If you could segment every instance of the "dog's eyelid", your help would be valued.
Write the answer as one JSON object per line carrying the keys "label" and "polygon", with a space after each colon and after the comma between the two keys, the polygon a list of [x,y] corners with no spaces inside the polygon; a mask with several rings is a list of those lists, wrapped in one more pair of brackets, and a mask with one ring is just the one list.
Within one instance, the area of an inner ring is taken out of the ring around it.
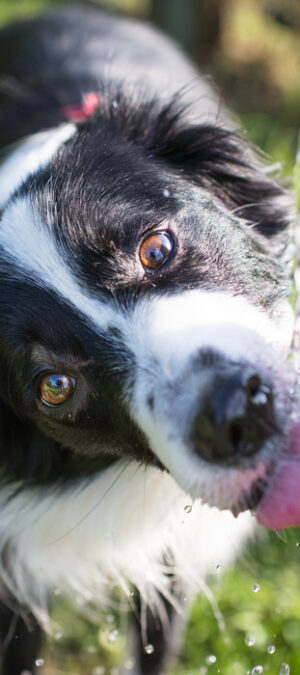
{"label": "dog's eyelid", "polygon": [[63,353],[56,352],[48,349],[39,344],[34,344],[32,348],[31,357],[36,376],[45,371],[50,372],[66,372],[72,376],[76,377],[79,372],[86,367],[93,364],[93,359],[85,358],[82,356],[71,352]]}

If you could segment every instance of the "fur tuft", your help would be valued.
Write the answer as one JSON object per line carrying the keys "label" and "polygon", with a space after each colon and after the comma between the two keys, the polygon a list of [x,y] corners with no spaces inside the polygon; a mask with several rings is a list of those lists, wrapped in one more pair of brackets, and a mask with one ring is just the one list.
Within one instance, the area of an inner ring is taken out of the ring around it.
{"label": "fur tuft", "polygon": [[18,599],[21,606],[25,604],[49,631],[48,604],[49,597],[57,588],[73,597],[80,596],[85,603],[109,604],[109,588],[115,584],[122,588],[130,603],[132,588],[138,589],[144,602],[160,614],[160,593],[178,607],[178,599],[173,595],[171,573],[175,575],[187,594],[201,589],[206,575],[215,573],[218,565],[225,565],[232,559],[253,527],[253,518],[243,513],[237,520],[228,512],[221,512],[195,501],[191,513],[185,513],[184,506],[192,504],[191,499],[181,491],[171,477],[154,469],[142,467],[136,463],[120,462],[90,481],[76,481],[72,486],[28,489],[22,488],[16,484],[2,489],[0,536],[0,545],[2,552],[0,572],[4,590]]}

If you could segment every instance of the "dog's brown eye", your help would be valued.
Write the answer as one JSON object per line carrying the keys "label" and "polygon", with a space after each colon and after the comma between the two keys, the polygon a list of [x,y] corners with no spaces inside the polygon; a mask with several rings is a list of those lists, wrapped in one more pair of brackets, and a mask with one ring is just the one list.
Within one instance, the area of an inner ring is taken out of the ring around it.
{"label": "dog's brown eye", "polygon": [[39,397],[43,403],[49,406],[57,406],[65,402],[73,392],[76,384],[75,379],[62,374],[48,374],[42,378],[39,387]]}
{"label": "dog's brown eye", "polygon": [[155,270],[161,266],[172,253],[174,245],[171,236],[165,232],[161,232],[159,233],[154,233],[145,238],[140,247],[140,258],[144,267],[149,270]]}

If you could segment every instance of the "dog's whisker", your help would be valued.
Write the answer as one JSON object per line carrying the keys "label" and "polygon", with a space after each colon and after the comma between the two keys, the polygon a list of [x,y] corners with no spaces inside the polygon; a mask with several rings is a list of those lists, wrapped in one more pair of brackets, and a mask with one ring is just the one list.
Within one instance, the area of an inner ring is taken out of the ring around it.
{"label": "dog's whisker", "polygon": [[278,531],[280,530],[275,530],[275,533],[278,538],[285,544],[289,543],[288,542],[288,539],[285,531],[284,530]]}
{"label": "dog's whisker", "polygon": [[83,523],[84,523],[99,506],[107,496],[112,489],[117,483],[127,468],[129,464],[129,460],[124,463],[119,472],[114,478],[111,482],[109,486],[92,507],[83,515],[81,519],[76,522],[74,526],[64,532],[64,534],[57,538],[49,542],[48,543],[48,547],[58,543],[76,530]]}

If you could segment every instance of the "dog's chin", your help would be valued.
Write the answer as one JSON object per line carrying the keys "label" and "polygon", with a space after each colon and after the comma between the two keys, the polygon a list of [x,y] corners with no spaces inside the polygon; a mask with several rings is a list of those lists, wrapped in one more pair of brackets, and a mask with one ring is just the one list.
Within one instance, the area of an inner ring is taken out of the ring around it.
{"label": "dog's chin", "polygon": [[252,512],[259,524],[269,529],[280,529],[300,525],[300,420],[289,433],[276,438],[268,442],[257,458],[253,457],[247,465],[241,461],[240,465],[230,466],[213,465],[187,451],[178,464],[171,460],[166,468],[182,490],[194,500],[198,500],[220,510],[229,510],[236,517],[241,513],[248,510]]}
{"label": "dog's chin", "polygon": [[298,412],[289,415],[288,428],[269,439],[257,455],[237,461],[236,465],[216,464],[207,461],[186,447],[183,442],[173,443],[171,448],[162,442],[160,446],[164,456],[162,460],[165,467],[182,490],[192,498],[220,510],[230,510],[235,517],[247,510],[252,511],[259,524],[269,529],[278,530],[300,525],[300,416]]}
{"label": "dog's chin", "polygon": [[181,456],[180,461],[171,461],[164,464],[164,468],[173,478],[180,488],[194,500],[198,500],[212,507],[216,507],[220,510],[229,510],[236,516],[243,511],[250,510],[254,511],[263,498],[269,483],[269,478],[273,471],[274,461],[264,457],[247,465],[225,466],[209,463],[187,451],[185,457]]}
{"label": "dog's chin", "polygon": [[[238,516],[242,512],[248,510],[254,511],[263,497],[268,484],[269,468],[266,463],[260,462],[256,467],[245,469],[225,469],[223,474],[216,481],[212,477],[213,483],[211,487],[208,483],[203,494],[203,487],[199,496],[202,501],[207,503],[211,506],[215,506],[221,510],[230,510],[234,516]],[[193,495],[195,498],[195,491]]]}
{"label": "dog's chin", "polygon": [[245,492],[240,498],[238,502],[230,507],[230,510],[235,517],[236,517],[241,513],[248,510],[254,513],[264,496],[268,482],[267,480],[267,476],[263,479],[259,479],[253,483],[249,491]]}
{"label": "dog's chin", "polygon": [[216,506],[220,509],[229,509],[236,518],[241,512],[248,510],[252,511],[260,525],[268,529],[278,530],[287,528],[300,526],[300,419],[282,440],[282,448],[276,448],[274,455],[270,458],[270,448],[263,459],[254,468],[235,468],[223,469],[223,475],[218,468],[211,479],[212,483],[207,482],[203,491],[203,482],[201,486],[202,493],[197,495],[197,489],[195,485],[190,491],[193,497],[199,496],[211,506]]}

